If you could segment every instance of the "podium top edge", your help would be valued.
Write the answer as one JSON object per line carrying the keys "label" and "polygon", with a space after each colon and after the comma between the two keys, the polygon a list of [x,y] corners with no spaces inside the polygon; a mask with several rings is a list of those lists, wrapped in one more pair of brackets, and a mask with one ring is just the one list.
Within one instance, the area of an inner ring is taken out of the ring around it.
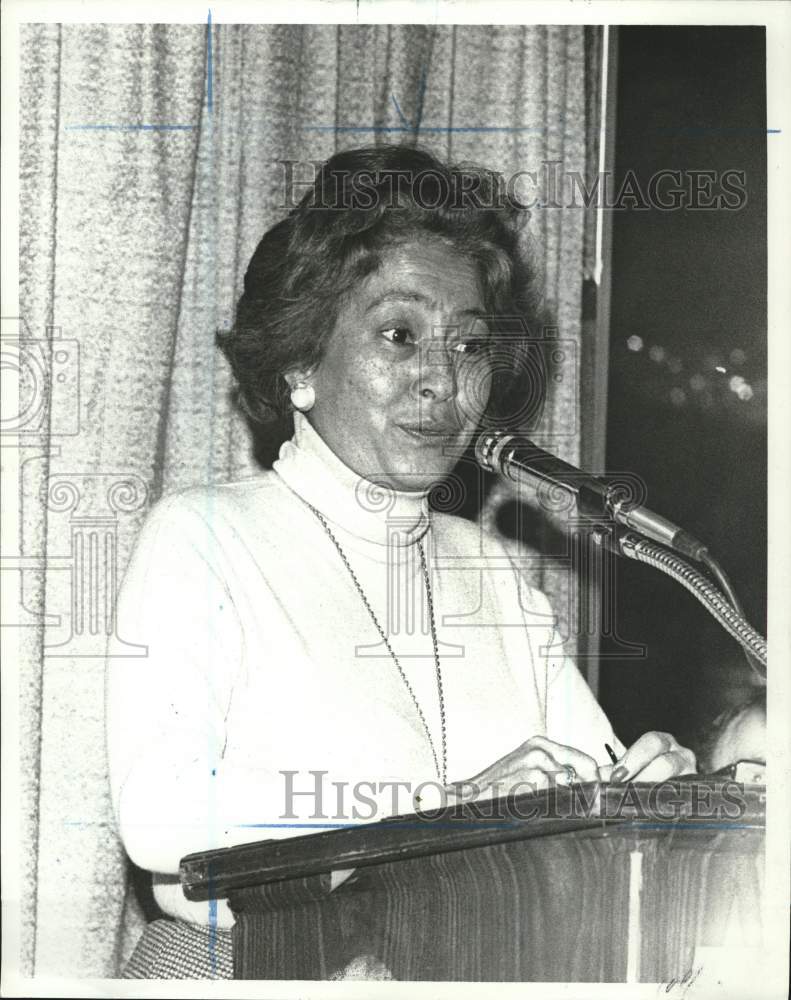
{"label": "podium top edge", "polygon": [[648,838],[674,833],[711,839],[749,830],[762,831],[765,825],[766,790],[764,785],[748,785],[717,777],[682,778],[659,783],[632,782],[621,784],[594,782],[548,788],[536,793],[478,801],[366,823],[350,823],[342,829],[320,829],[312,833],[193,853],[181,859],[180,878],[187,899],[223,898],[233,891],[273,882],[282,882],[343,869],[371,866],[430,855],[540,837],[601,832]]}

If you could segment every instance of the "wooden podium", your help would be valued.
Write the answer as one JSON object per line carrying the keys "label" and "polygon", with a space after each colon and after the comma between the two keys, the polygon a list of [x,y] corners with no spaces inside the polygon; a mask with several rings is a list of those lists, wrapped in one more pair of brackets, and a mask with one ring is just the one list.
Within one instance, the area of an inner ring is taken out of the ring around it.
{"label": "wooden podium", "polygon": [[726,947],[736,939],[742,945],[761,946],[765,807],[765,787],[713,779],[693,778],[650,784],[587,784],[459,807],[423,816],[403,816],[355,827],[189,855],[181,861],[182,886],[188,899],[227,898],[237,920],[232,933],[236,979],[392,978],[397,980],[492,981],[668,982],[690,970],[698,947]]}

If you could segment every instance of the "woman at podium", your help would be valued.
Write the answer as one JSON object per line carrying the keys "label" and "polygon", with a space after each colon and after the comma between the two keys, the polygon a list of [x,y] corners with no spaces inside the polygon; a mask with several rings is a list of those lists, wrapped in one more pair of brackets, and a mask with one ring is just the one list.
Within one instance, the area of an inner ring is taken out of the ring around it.
{"label": "woman at podium", "polygon": [[150,512],[118,597],[119,634],[149,648],[145,660],[108,659],[107,732],[113,802],[120,836],[132,861],[153,873],[155,899],[169,919],[150,924],[126,975],[170,977],[230,975],[230,913],[224,901],[187,902],[177,879],[180,858],[191,852],[383,818],[444,798],[496,795],[520,786],[608,778],[613,768],[604,744],[615,748],[619,778],[662,779],[694,769],[694,757],[667,734],[648,733],[626,750],[572,661],[563,656],[546,596],[530,587],[498,539],[473,522],[430,508],[429,491],[448,477],[481,427],[513,420],[524,400],[519,361],[528,348],[530,305],[531,273],[520,249],[521,208],[504,200],[495,174],[446,167],[425,152],[384,146],[339,153],[326,163],[300,204],[264,235],[249,264],[234,327],[221,341],[249,417],[261,423],[292,412],[293,430],[272,469],[246,480],[168,495]]}

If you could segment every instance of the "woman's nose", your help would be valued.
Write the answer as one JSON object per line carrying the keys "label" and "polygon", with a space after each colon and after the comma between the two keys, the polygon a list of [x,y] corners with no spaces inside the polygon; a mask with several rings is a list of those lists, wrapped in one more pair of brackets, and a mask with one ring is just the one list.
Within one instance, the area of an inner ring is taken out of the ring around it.
{"label": "woman's nose", "polygon": [[444,344],[434,342],[417,353],[418,367],[414,383],[417,395],[426,399],[434,399],[440,402],[455,397],[457,390],[457,374],[453,356]]}

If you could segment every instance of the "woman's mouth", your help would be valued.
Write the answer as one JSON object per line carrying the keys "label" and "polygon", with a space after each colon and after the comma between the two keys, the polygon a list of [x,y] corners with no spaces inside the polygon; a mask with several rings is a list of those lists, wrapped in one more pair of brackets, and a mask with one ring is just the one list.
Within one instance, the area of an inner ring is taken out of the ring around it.
{"label": "woman's mouth", "polygon": [[423,444],[437,446],[452,443],[458,433],[458,429],[439,425],[401,424],[397,426],[413,440]]}

